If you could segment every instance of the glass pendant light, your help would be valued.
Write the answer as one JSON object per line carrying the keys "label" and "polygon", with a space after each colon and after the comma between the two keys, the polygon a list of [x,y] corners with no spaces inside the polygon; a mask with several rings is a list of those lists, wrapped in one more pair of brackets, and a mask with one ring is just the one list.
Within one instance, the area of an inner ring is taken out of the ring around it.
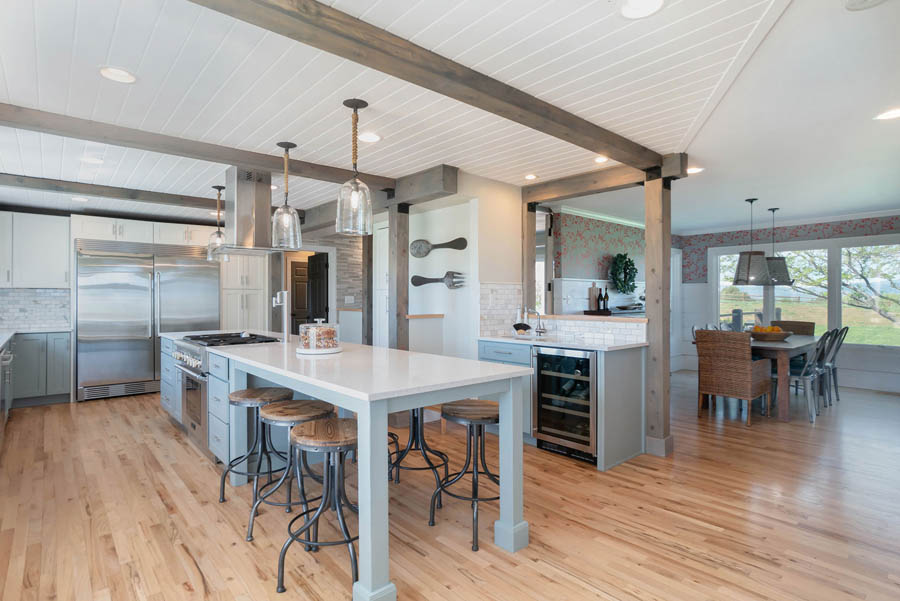
{"label": "glass pendant light", "polygon": [[335,231],[340,234],[363,236],[372,234],[373,226],[373,214],[370,189],[366,184],[359,179],[357,166],[358,150],[358,110],[367,107],[369,103],[359,99],[349,99],[344,101],[344,106],[353,109],[352,118],[352,161],[354,177],[342,185],[337,200],[337,213],[335,227]]}
{"label": "glass pendant light", "polygon": [[758,199],[754,198],[746,199],[746,202],[750,204],[750,250],[740,252],[734,278],[733,285],[737,286],[744,285],[769,285],[770,279],[764,251],[753,251],[753,204]]}
{"label": "glass pendant light", "polygon": [[766,258],[767,267],[770,278],[770,285],[776,285],[792,286],[794,281],[790,276],[785,257],[776,256],[775,251],[775,213],[779,208],[770,208],[769,210],[772,214],[772,249],[771,256]]}
{"label": "glass pendant light", "polygon": [[212,261],[220,260],[221,261],[228,261],[228,254],[215,253],[216,249],[224,245],[225,241],[225,237],[221,230],[221,192],[226,188],[222,185],[212,186],[216,191],[217,196],[216,201],[217,205],[216,212],[216,231],[211,234],[208,241],[207,260]]}
{"label": "glass pendant light", "polygon": [[289,150],[296,147],[296,144],[289,142],[280,142],[276,145],[284,149],[284,203],[272,215],[272,247],[277,249],[298,250],[302,247],[302,240],[300,228],[300,217],[296,210],[288,205],[288,186]]}

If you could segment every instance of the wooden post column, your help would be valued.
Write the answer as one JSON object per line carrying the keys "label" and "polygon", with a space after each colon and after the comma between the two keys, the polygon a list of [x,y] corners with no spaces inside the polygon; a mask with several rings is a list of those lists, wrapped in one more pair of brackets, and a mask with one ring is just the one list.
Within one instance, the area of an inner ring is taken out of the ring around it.
{"label": "wooden post column", "polygon": [[373,298],[374,292],[373,245],[373,235],[362,236],[362,274],[363,278],[362,293],[362,338],[363,344],[369,345],[373,345]]}
{"label": "wooden post column", "polygon": [[389,347],[404,350],[409,350],[408,304],[409,292],[409,257],[408,253],[409,241],[409,204],[391,204],[388,209],[389,235],[389,285]]}
{"label": "wooden post column", "polygon": [[646,452],[654,455],[667,456],[673,452],[673,441],[670,431],[670,263],[671,241],[671,199],[670,180],[649,172],[645,186],[645,247],[647,338],[649,345],[647,350],[645,380]]}
{"label": "wooden post column", "polygon": [[536,241],[536,203],[523,203],[522,236],[522,251],[523,265],[522,269],[523,287],[523,304],[527,309],[536,308],[535,279]]}

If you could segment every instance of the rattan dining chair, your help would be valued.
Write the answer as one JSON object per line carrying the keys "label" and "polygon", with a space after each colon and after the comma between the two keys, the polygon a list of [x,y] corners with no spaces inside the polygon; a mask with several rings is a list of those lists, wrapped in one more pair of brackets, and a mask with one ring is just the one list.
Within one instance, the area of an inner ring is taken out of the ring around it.
{"label": "rattan dining chair", "polygon": [[751,425],[751,404],[754,399],[763,397],[768,408],[767,415],[771,415],[771,378],[772,362],[769,358],[753,360],[751,349],[751,338],[749,333],[707,330],[698,330],[696,334],[699,372],[698,379],[698,417],[702,412],[704,396],[711,396],[711,409],[714,396],[733,397],[747,402],[746,426]]}
{"label": "rattan dining chair", "polygon": [[805,321],[772,320],[770,325],[779,327],[785,331],[789,331],[796,335],[809,335],[811,336],[815,334],[815,322]]}
{"label": "rattan dining chair", "polygon": [[[815,351],[809,354],[803,366],[799,368],[791,365],[789,378],[796,383],[802,384],[807,401],[807,406],[810,423],[814,423],[816,417],[819,413],[819,397],[823,396],[823,389],[819,387],[823,382],[822,378],[826,372],[819,366],[822,365],[833,336],[837,334],[837,330],[826,331],[817,343]],[[777,389],[777,372],[772,373],[773,389]]]}

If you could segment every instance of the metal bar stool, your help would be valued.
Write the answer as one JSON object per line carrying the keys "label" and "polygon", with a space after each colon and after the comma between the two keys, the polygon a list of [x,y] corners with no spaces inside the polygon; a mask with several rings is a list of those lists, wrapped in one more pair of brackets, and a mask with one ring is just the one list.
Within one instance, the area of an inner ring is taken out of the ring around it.
{"label": "metal bar stool", "polygon": [[[263,484],[259,489],[259,494],[251,509],[246,540],[252,541],[255,518],[261,503],[278,507],[284,507],[286,512],[290,512],[294,505],[301,505],[303,510],[307,509],[308,500],[305,494],[305,488],[303,480],[303,469],[307,470],[308,475],[312,473],[306,460],[306,451],[300,451],[301,468],[298,486],[301,494],[299,500],[292,502],[291,498],[292,482],[295,477],[293,467],[295,454],[289,451],[286,465],[280,479]],[[259,413],[261,422],[268,426],[285,426],[292,427],[308,421],[327,418],[334,415],[334,407],[328,403],[316,400],[288,400],[270,403],[260,408]],[[285,502],[274,501],[269,498],[287,482]],[[287,432],[289,448],[290,446],[290,428]]]}
{"label": "metal bar stool", "polygon": [[[269,427],[260,420],[259,413],[261,407],[273,402],[288,400],[294,395],[292,390],[284,388],[269,387],[237,390],[229,394],[229,405],[250,408],[250,418],[254,425],[254,440],[245,454],[230,461],[221,475],[219,503],[225,502],[225,482],[229,472],[253,478],[253,502],[255,503],[258,497],[259,476],[264,475],[271,481],[273,473],[280,472],[283,468],[272,469],[271,452],[283,459],[287,458],[272,446],[269,436]],[[255,469],[250,470],[250,459],[255,453],[257,458]],[[239,464],[247,462],[246,472],[236,469]],[[264,456],[267,462],[267,471],[261,471]]]}
{"label": "metal bar stool", "polygon": [[[347,507],[358,513],[358,507],[348,500],[344,480],[344,461],[346,454],[357,449],[357,428],[355,419],[330,417],[329,418],[310,421],[294,426],[291,430],[292,452],[296,455],[293,465],[296,481],[302,482],[300,454],[304,452],[324,453],[323,485],[320,503],[316,508],[307,508],[291,520],[288,526],[288,537],[280,551],[277,573],[277,593],[285,592],[284,581],[284,563],[287,551],[293,542],[303,543],[308,551],[315,551],[324,546],[348,545],[353,582],[358,581],[358,571],[356,551],[353,543],[359,538],[351,535],[346,523],[343,508]],[[343,539],[330,541],[318,541],[318,521],[326,509],[334,510]],[[295,524],[302,519],[304,524],[295,529]],[[301,488],[300,495],[305,495]]]}
{"label": "metal bar stool", "polygon": [[[418,408],[409,411],[409,437],[406,447],[398,453],[391,453],[395,457],[392,462],[392,468],[394,472],[394,483],[400,483],[400,470],[409,470],[413,471],[432,470],[437,486],[441,480],[438,470],[439,466],[444,468],[444,478],[447,478],[449,460],[446,454],[430,447],[425,440],[424,427],[424,409]],[[403,460],[413,451],[419,451],[426,462],[426,466],[418,466],[402,465]],[[438,460],[433,462],[429,455],[434,455]],[[440,494],[436,502],[441,506]]]}
{"label": "metal bar stool", "polygon": [[[499,484],[499,478],[491,473],[486,464],[484,431],[486,425],[499,423],[499,408],[496,402],[475,399],[471,399],[442,405],[442,418],[463,425],[467,427],[467,451],[465,463],[461,470],[446,476],[439,482],[432,496],[430,508],[429,526],[435,526],[435,506],[442,491],[455,498],[471,502],[473,518],[472,551],[478,551],[478,503],[485,501],[496,501],[500,496],[486,497],[479,497],[479,460],[482,472],[495,484]],[[447,490],[467,474],[471,473],[471,496],[460,495]]]}

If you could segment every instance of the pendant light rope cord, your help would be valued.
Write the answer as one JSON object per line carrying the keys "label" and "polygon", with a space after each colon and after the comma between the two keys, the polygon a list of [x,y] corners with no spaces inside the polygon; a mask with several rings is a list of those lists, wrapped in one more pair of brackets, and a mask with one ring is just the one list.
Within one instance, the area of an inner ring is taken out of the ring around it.
{"label": "pendant light rope cord", "polygon": [[357,162],[358,158],[358,111],[354,107],[352,115],[352,163],[354,172],[354,176],[358,176]]}
{"label": "pendant light rope cord", "polygon": [[216,198],[217,206],[216,213],[217,221],[216,219],[217,231],[221,230],[220,229],[221,212],[220,209],[221,195],[221,191],[217,189],[217,200]]}
{"label": "pendant light rope cord", "polygon": [[285,147],[284,154],[284,205],[288,205],[288,188],[289,166],[289,150]]}

